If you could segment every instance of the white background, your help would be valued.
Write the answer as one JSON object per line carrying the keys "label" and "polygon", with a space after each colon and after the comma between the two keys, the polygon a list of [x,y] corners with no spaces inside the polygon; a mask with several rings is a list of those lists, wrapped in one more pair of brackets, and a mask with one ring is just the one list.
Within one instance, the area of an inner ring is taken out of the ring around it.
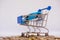
{"label": "white background", "polygon": [[21,32],[26,32],[28,30],[26,26],[22,26],[17,24],[17,17],[20,15],[25,15],[35,11],[39,9],[39,8],[43,8],[48,6],[51,5],[52,7],[52,8],[49,14],[47,28],[48,28],[50,32],[49,33],[50,35],[59,36],[60,36],[60,0],[0,0],[0,36],[11,36],[20,35]]}

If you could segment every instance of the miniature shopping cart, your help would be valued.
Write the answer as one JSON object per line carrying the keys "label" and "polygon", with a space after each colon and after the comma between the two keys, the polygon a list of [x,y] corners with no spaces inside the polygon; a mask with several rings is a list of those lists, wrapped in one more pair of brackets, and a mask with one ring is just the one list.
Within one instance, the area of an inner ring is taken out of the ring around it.
{"label": "miniature shopping cart", "polygon": [[[23,25],[28,27],[29,31],[27,32],[22,33],[22,36],[26,36],[35,35],[40,36],[38,35],[43,35],[48,36],[48,33],[49,31],[46,27],[48,16],[48,12],[44,11],[46,12],[43,14],[42,12],[43,10],[48,10],[49,11],[51,8],[51,6],[49,6],[46,8],[40,9],[36,12],[34,12],[28,15],[19,16],[17,19],[18,19],[17,22],[18,20],[18,24]],[[32,32],[30,31],[33,30],[29,27],[31,27],[35,30]],[[38,30],[38,32],[35,31]],[[43,30],[43,31],[42,32],[42,30]]]}

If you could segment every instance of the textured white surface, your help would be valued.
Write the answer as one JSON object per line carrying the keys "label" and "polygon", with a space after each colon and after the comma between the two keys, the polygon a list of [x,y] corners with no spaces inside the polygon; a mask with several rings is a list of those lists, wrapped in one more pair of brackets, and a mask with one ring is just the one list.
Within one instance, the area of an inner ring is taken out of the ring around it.
{"label": "textured white surface", "polygon": [[43,8],[48,6],[49,5],[53,6],[52,7],[52,9],[49,14],[48,22],[47,27],[49,30],[50,31],[49,34],[52,35],[60,36],[60,7],[59,3],[60,5],[60,0],[0,0],[0,36],[7,36],[16,35],[20,35],[21,32],[26,32],[28,30],[26,26],[22,26],[17,24],[17,17],[20,15],[26,15],[39,9],[39,8]]}

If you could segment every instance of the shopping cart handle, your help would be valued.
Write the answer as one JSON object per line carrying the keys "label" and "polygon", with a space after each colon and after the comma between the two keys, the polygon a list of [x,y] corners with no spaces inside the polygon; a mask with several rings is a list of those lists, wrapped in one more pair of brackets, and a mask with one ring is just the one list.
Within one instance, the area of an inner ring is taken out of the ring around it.
{"label": "shopping cart handle", "polygon": [[51,10],[51,6],[48,6],[48,7],[41,9],[38,10],[38,12],[40,12],[44,10],[49,10],[50,11]]}
{"label": "shopping cart handle", "polygon": [[40,9],[36,12],[34,12],[28,15],[28,17],[26,17],[26,20],[31,20],[37,18],[37,15],[42,14],[42,11],[45,10],[51,10],[51,6],[48,6],[48,7],[41,9]]}

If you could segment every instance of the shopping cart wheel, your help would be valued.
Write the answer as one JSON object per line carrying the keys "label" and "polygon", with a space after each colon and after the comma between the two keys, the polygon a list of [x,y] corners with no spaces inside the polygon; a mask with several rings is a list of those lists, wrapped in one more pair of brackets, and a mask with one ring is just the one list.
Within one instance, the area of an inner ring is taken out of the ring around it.
{"label": "shopping cart wheel", "polygon": [[24,37],[24,33],[22,33],[21,36]]}
{"label": "shopping cart wheel", "polygon": [[37,36],[40,36],[39,32],[38,34],[37,32]]}
{"label": "shopping cart wheel", "polygon": [[45,36],[48,36],[48,33],[45,33]]}

